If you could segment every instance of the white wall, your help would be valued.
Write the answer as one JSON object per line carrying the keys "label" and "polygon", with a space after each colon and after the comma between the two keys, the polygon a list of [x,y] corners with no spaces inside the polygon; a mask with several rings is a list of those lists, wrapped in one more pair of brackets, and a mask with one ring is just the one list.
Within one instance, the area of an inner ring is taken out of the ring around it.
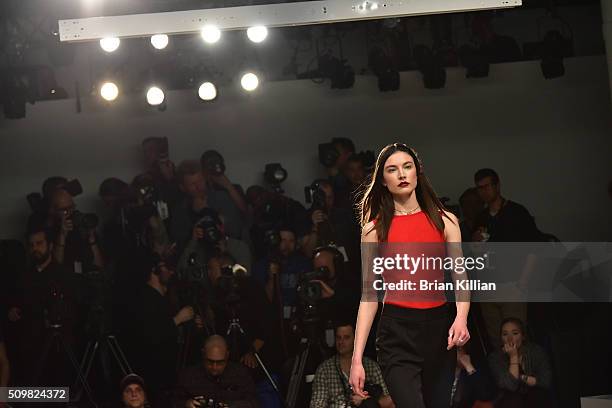
{"label": "white wall", "polygon": [[316,161],[317,144],[334,136],[351,136],[359,149],[378,149],[391,141],[402,141],[414,146],[424,160],[425,168],[438,192],[456,200],[463,190],[472,184],[472,174],[479,167],[493,167],[500,173],[504,195],[527,206],[542,229],[556,234],[564,240],[612,240],[612,202],[607,195],[607,184],[612,177],[610,105],[605,56],[566,59],[566,77],[547,81],[541,75],[538,62],[525,62],[492,66],[489,79],[466,80],[462,69],[449,70],[446,89],[430,91],[423,88],[419,72],[402,73],[402,88],[397,94],[383,94],[378,91],[374,77],[358,77],[355,88],[345,91],[335,91],[307,80],[265,83],[257,94],[246,96],[234,89],[221,89],[219,99],[213,104],[201,105],[190,91],[173,92],[168,97],[168,109],[164,112],[146,109],[140,99],[125,96],[111,106],[103,106],[94,99],[83,100],[83,113],[76,114],[74,99],[28,105],[27,119],[14,121],[0,120],[0,186],[0,237],[21,236],[27,212],[26,193],[39,189],[44,177],[55,175],[80,178],[87,192],[76,201],[83,210],[97,207],[96,190],[104,177],[115,176],[128,180],[138,172],[139,143],[145,136],[169,136],[172,159],[198,158],[205,149],[214,148],[222,152],[228,162],[228,177],[246,187],[260,181],[264,163],[280,161],[290,173],[285,188],[290,195],[302,200],[303,187],[322,172]]}

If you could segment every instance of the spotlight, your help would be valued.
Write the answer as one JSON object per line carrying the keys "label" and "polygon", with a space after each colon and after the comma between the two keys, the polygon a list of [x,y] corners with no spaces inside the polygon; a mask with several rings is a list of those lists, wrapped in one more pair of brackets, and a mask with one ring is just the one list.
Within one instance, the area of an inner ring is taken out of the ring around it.
{"label": "spotlight", "polygon": [[221,31],[215,26],[211,25],[207,25],[203,27],[201,31],[201,35],[204,41],[210,44],[214,44],[214,43],[218,42],[221,36]]}
{"label": "spotlight", "polygon": [[159,50],[166,48],[169,42],[169,38],[167,35],[163,34],[157,34],[152,36],[150,40],[153,47]]}
{"label": "spotlight", "polygon": [[164,102],[165,96],[163,90],[158,87],[154,86],[148,89],[146,96],[147,102],[152,106],[156,106],[160,105]]}
{"label": "spotlight", "polygon": [[214,84],[210,82],[204,82],[199,86],[198,93],[199,98],[204,101],[210,101],[214,100],[217,96],[217,92],[216,88]]}
{"label": "spotlight", "polygon": [[106,82],[101,86],[100,91],[100,95],[107,101],[114,101],[117,97],[119,92],[118,88],[114,83],[110,82]]}
{"label": "spotlight", "polygon": [[476,48],[470,45],[465,45],[460,48],[459,53],[461,63],[466,69],[466,78],[483,78],[488,76],[490,67],[488,57],[481,48],[476,49]]}
{"label": "spotlight", "polygon": [[100,40],[100,45],[103,50],[109,53],[114,51],[117,50],[120,44],[120,39],[115,37],[108,37]]}
{"label": "spotlight", "polygon": [[331,89],[347,89],[353,87],[355,80],[355,74],[353,68],[346,64],[346,60],[341,60],[329,54],[325,54],[319,58],[319,72],[325,77],[331,79]]}
{"label": "spotlight", "polygon": [[263,42],[266,38],[268,34],[268,29],[264,26],[255,26],[247,29],[247,35],[250,40],[255,43],[259,43]]}
{"label": "spotlight", "polygon": [[257,88],[259,84],[259,80],[257,76],[253,73],[247,73],[242,76],[241,81],[241,85],[243,89],[249,92],[253,91]]}
{"label": "spotlight", "polygon": [[425,88],[430,89],[437,89],[445,87],[446,77],[446,72],[438,56],[434,54],[429,47],[422,45],[416,45],[413,51],[413,55],[418,69],[422,74]]}
{"label": "spotlight", "polygon": [[543,75],[546,79],[551,79],[563,76],[565,74],[565,70],[563,60],[564,56],[570,56],[572,53],[572,46],[571,41],[566,38],[557,30],[551,30],[546,33],[541,44],[541,51],[542,57],[541,64],[541,68]]}
{"label": "spotlight", "polygon": [[378,78],[378,84],[379,90],[383,92],[390,91],[397,91],[400,86],[400,78],[398,70],[393,67],[393,63],[390,57],[379,47],[374,47],[369,55],[368,62],[369,66]]}

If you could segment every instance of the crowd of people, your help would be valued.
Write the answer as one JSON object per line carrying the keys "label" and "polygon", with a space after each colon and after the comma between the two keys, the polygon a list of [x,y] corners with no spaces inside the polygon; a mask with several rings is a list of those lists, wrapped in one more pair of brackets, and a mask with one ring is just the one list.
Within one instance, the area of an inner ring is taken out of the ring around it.
{"label": "crowd of people", "polygon": [[[2,325],[5,337],[0,336],[0,385],[48,386],[71,385],[84,404],[93,400],[112,406],[195,407],[200,406],[279,407],[293,395],[295,407],[394,407],[377,363],[374,341],[369,340],[364,361],[369,398],[354,395],[347,383],[355,333],[354,322],[360,298],[361,273],[360,228],[355,205],[370,169],[366,155],[357,153],[351,139],[336,138],[329,144],[334,150],[321,159],[327,175],[308,186],[309,208],[277,189],[254,185],[244,190],[227,177],[225,158],[215,150],[204,151],[199,160],[185,160],[176,165],[169,158],[166,138],[147,138],[143,142],[144,171],[130,182],[116,178],[103,179],[98,192],[110,215],[105,218],[78,210],[79,181],[56,176],[45,179],[40,194],[30,196],[31,214],[27,221],[23,267],[1,271],[11,276],[4,290]],[[547,353],[528,339],[526,304],[516,303],[480,303],[482,325],[481,341],[472,341],[458,350],[455,381],[449,406],[550,407],[552,376]],[[473,185],[459,197],[462,241],[528,242],[552,239],[539,231],[528,209],[502,195],[500,176],[490,168],[476,171]],[[89,365],[80,363],[89,343],[100,344]],[[84,381],[74,381],[79,371]]]}

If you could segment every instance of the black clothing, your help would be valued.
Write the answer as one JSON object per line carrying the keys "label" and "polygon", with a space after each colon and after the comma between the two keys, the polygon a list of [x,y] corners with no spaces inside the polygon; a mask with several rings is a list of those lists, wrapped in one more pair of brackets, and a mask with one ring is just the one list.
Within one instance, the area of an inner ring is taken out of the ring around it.
{"label": "black clothing", "polygon": [[[215,318],[215,325],[216,333],[226,337],[232,359],[238,359],[251,349],[254,339],[264,340],[264,345],[259,353],[262,360],[269,370],[273,372],[279,368],[282,361],[282,357],[280,341],[280,326],[277,314],[272,312],[272,307],[266,298],[262,287],[251,278],[236,278],[237,289],[232,292],[222,287],[223,282],[214,289],[214,301],[212,307]],[[244,331],[244,336],[238,331],[234,331],[231,335],[227,333],[232,317],[238,318],[240,325]],[[258,375],[261,370],[257,369],[254,374]]]}
{"label": "black clothing", "polygon": [[216,402],[228,403],[231,408],[257,408],[258,405],[255,385],[246,368],[240,364],[235,362],[229,361],[224,371],[220,376],[214,377],[210,375],[202,364],[187,368],[181,371],[176,389],[177,400],[177,406],[184,407],[187,400],[197,396],[203,396],[207,400],[212,399]]}
{"label": "black clothing", "polygon": [[174,384],[176,367],[177,349],[177,328],[173,319],[174,315],[166,298],[147,283],[132,300],[131,305],[125,312],[124,328],[125,332],[123,341],[126,345],[128,359],[134,371],[142,377],[147,385],[147,389],[157,391],[170,388]]}
{"label": "black clothing", "polygon": [[536,226],[534,219],[525,207],[517,203],[507,199],[496,215],[492,216],[489,214],[488,209],[485,209],[482,215],[482,225],[486,227],[487,231],[490,235],[489,241],[494,242],[536,242],[542,240],[542,235]]}
{"label": "black clothing", "polygon": [[414,309],[385,304],[377,331],[376,342],[379,363],[392,399],[397,407],[432,408],[448,408],[450,404],[451,392],[456,362],[456,349],[447,350],[447,340],[450,321],[448,305],[427,309]]}

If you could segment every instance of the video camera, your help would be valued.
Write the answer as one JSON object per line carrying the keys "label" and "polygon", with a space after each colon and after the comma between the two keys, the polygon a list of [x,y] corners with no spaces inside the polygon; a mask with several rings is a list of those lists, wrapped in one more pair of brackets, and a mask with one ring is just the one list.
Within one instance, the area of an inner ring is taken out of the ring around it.
{"label": "video camera", "polygon": [[200,211],[198,221],[194,224],[195,227],[203,229],[204,233],[203,242],[210,245],[215,245],[221,241],[223,237],[223,234],[219,227],[221,223],[220,219],[215,211],[207,208],[205,208]]}
{"label": "video camera", "polygon": [[323,266],[311,271],[303,273],[300,277],[297,289],[299,299],[308,305],[312,305],[313,306],[317,304],[321,298],[322,294],[321,285],[317,282],[312,282],[312,280],[318,280],[327,281],[331,278],[329,268]]}

